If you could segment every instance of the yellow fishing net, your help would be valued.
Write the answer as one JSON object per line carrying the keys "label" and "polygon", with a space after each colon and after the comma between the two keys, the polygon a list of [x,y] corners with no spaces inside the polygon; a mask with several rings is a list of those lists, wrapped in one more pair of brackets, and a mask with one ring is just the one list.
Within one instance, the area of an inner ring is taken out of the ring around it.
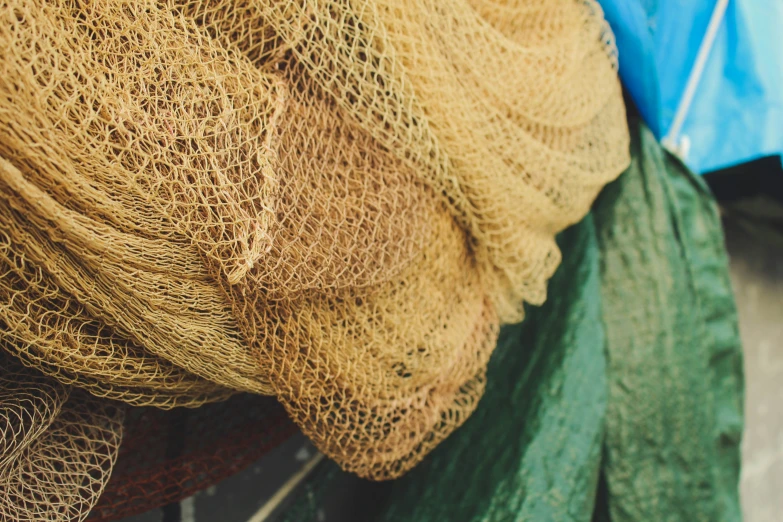
{"label": "yellow fishing net", "polygon": [[522,302],[541,303],[545,298],[546,282],[560,261],[553,234],[582,218],[600,189],[628,164],[628,139],[611,35],[594,1],[401,0],[336,0],[295,3],[281,2],[279,10],[268,17],[312,79],[332,96],[333,101],[388,149],[414,166],[421,177],[449,200],[456,217],[471,235],[487,292],[504,322],[522,319]]}
{"label": "yellow fishing net", "polygon": [[45,520],[55,522],[67,522],[84,519],[97,501],[107,482],[116,457],[122,434],[123,409],[109,402],[97,399],[80,390],[71,392],[67,388],[13,362],[7,355],[0,353],[0,449],[4,450],[0,456],[0,520]]}
{"label": "yellow fishing net", "polygon": [[[63,384],[79,386],[100,397],[167,408],[219,401],[238,391],[275,395],[316,446],[347,469],[376,480],[396,477],[408,470],[469,416],[483,393],[485,368],[501,323],[521,320],[523,302],[542,303],[547,281],[561,259],[553,236],[584,215],[600,189],[628,164],[628,138],[611,34],[593,0],[250,0],[0,0],[0,323],[3,350]],[[42,384],[27,387],[50,401],[30,415],[37,420],[3,442],[35,452],[30,439],[72,451],[55,422],[67,408]],[[76,407],[63,422],[81,422],[87,413]]]}
{"label": "yellow fishing net", "polygon": [[21,452],[42,434],[58,415],[69,396],[70,389],[27,369],[4,353],[0,351],[0,426],[0,470],[4,470],[16,460]]}

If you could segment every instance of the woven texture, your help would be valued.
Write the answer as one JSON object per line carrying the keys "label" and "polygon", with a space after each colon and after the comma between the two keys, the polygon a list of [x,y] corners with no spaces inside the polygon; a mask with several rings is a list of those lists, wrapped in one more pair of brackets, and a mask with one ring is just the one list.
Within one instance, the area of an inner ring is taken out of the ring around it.
{"label": "woven texture", "polygon": [[77,385],[98,396],[141,406],[200,406],[243,392],[275,396],[320,450],[363,478],[386,479],[403,475],[472,414],[486,386],[485,372],[501,323],[523,319],[523,302],[542,303],[547,281],[561,260],[554,234],[583,217],[600,189],[628,164],[628,136],[611,35],[594,1],[537,2],[342,0],[252,2],[167,0],[6,0],[0,11],[0,321],[6,351],[62,383]]}

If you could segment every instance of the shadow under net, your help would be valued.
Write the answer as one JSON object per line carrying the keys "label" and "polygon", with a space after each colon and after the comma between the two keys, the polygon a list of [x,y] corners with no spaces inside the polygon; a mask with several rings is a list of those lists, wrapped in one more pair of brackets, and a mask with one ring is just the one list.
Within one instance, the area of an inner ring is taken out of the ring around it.
{"label": "shadow under net", "polygon": [[123,443],[119,451],[118,460],[106,489],[87,520],[92,521],[109,521],[124,518],[182,500],[240,471],[284,441],[298,430],[288,418],[282,406],[273,398],[241,393],[222,403],[209,404],[196,409],[180,408],[168,411],[152,408],[128,408]]}

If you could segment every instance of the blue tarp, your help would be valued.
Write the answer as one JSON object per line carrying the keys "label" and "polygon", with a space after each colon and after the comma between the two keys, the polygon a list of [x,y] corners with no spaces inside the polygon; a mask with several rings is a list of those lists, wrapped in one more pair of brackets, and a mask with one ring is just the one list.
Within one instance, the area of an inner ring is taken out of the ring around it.
{"label": "blue tarp", "polygon": [[[783,3],[779,0],[729,0],[679,136],[684,137],[690,146],[683,158],[690,168],[699,173],[729,166],[765,156],[783,154]],[[668,134],[716,5],[716,0],[599,0],[615,34],[620,58],[620,76],[646,121],[659,140]]]}

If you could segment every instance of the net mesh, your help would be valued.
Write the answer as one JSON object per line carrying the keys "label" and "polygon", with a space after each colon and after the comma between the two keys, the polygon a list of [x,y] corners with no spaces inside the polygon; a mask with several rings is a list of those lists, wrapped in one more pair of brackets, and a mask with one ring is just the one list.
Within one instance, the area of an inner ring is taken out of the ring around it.
{"label": "net mesh", "polygon": [[74,391],[69,395],[64,387],[11,363],[2,367],[0,381],[0,426],[2,430],[3,459],[0,463],[0,516],[3,520],[33,520],[66,521],[83,520],[98,499],[105,486],[117,455],[122,432],[123,410],[112,403],[95,398],[82,391]]}
{"label": "net mesh", "polygon": [[61,290],[43,270],[23,254],[28,246],[11,240],[11,234],[20,240],[28,239],[23,217],[4,205],[0,211],[5,227],[0,233],[0,324],[4,328],[0,345],[18,356],[26,363],[56,378],[61,382],[88,388],[96,395],[117,399],[136,405],[153,405],[164,408],[175,406],[193,406],[227,397],[231,392],[227,389],[189,373],[163,359],[147,354],[138,346],[118,335],[109,327],[91,317],[84,307]]}
{"label": "net mesh", "polygon": [[[263,391],[264,381],[245,378],[236,369],[258,373],[240,339],[225,299],[201,267],[202,281],[178,280],[161,276],[152,269],[147,272],[131,263],[123,263],[129,245],[120,243],[121,237],[111,237],[112,231],[96,222],[94,230],[81,224],[77,214],[67,210],[46,193],[27,180],[22,172],[10,163],[0,158],[0,198],[6,199],[2,209],[5,264],[25,263],[24,268],[39,272],[26,280],[24,274],[4,277],[1,282],[5,293],[11,297],[3,311],[22,305],[14,296],[24,293],[20,298],[35,301],[37,295],[43,295],[38,316],[23,314],[18,323],[10,323],[7,330],[27,329],[25,343],[16,342],[14,347],[32,361],[35,353],[50,346],[49,355],[56,358],[66,358],[93,379],[106,379],[95,367],[101,363],[101,352],[95,350],[89,329],[75,329],[75,340],[86,357],[81,361],[76,359],[74,350],[56,336],[45,337],[50,326],[42,323],[57,321],[45,307],[46,297],[66,299],[70,296],[100,324],[112,325],[119,342],[99,342],[116,365],[129,371],[136,387],[165,387],[165,373],[152,369],[150,381],[144,381],[144,373],[133,375],[134,357],[126,352],[136,345],[146,349],[140,358],[156,362],[148,355],[158,355],[182,368],[179,374],[194,368],[186,380],[198,382],[198,376],[225,384],[234,384],[234,388],[251,387]],[[177,302],[165,296],[195,288],[204,291]],[[229,328],[211,332],[206,328],[222,322]],[[48,280],[58,289],[57,294],[45,293]],[[54,327],[50,333],[68,333],[67,329]],[[204,383],[203,389],[216,391],[217,386]],[[159,268],[168,260],[164,258],[156,262]],[[206,308],[211,302],[224,308]],[[106,369],[114,378],[119,372]],[[75,318],[66,314],[65,320]]]}
{"label": "net mesh", "polygon": [[240,390],[276,396],[316,446],[346,469],[376,480],[402,475],[471,414],[483,392],[485,368],[501,323],[522,319],[523,302],[543,302],[547,282],[560,260],[554,234],[583,217],[599,190],[628,164],[628,137],[611,36],[595,1],[341,0],[246,2],[237,0],[0,0],[0,63],[0,321],[7,349],[29,366],[98,395],[138,405],[193,406],[221,400]]}
{"label": "net mesh", "polygon": [[262,296],[236,291],[233,297],[247,319],[246,331],[264,333],[252,342],[257,345],[260,364],[271,374],[277,395],[291,415],[323,453],[339,461],[344,468],[370,478],[385,479],[400,475],[421,459],[438,442],[462,423],[474,409],[483,390],[483,370],[497,339],[498,319],[486,300],[462,231],[444,207],[432,216],[433,230],[425,250],[400,276],[375,288],[346,290],[335,295],[307,295],[297,301],[259,307]]}
{"label": "net mesh", "polygon": [[0,415],[0,470],[6,470],[18,457],[52,422],[58,415],[69,396],[70,389],[25,368],[11,357],[0,350]]}
{"label": "net mesh", "polygon": [[414,166],[422,178],[446,196],[456,217],[471,235],[489,296],[504,322],[522,319],[522,302],[543,303],[547,282],[561,258],[553,234],[584,217],[598,191],[628,164],[628,137],[622,97],[616,75],[616,54],[610,32],[595,1],[560,1],[420,0],[331,0],[311,2],[275,2],[267,16],[311,79],[330,94],[335,103],[385,147]]}
{"label": "net mesh", "polygon": [[[9,72],[0,83],[3,94],[0,151],[8,161],[2,175],[13,204],[22,207],[33,231],[58,247],[35,262],[47,268],[62,288],[108,324],[116,325],[131,341],[201,377],[235,389],[269,393],[268,383],[260,376],[241,339],[228,306],[202,262],[200,252],[210,255],[229,247],[219,240],[209,249],[205,236],[214,232],[216,213],[238,209],[218,199],[215,212],[199,204],[214,191],[228,198],[234,193],[226,190],[236,172],[255,173],[252,166],[242,166],[263,156],[263,144],[244,137],[263,126],[257,115],[266,99],[251,86],[264,80],[253,66],[237,71],[225,50],[198,39],[199,33],[184,21],[179,23],[151,4],[19,1],[3,10],[2,38],[6,45],[4,65]],[[192,176],[222,172],[204,163],[225,167],[226,176],[212,184]],[[246,78],[246,84],[231,90],[232,80],[218,75]],[[233,192],[252,191],[238,178]],[[186,220],[188,214],[203,220],[203,229]],[[184,98],[189,93],[196,100],[188,104]],[[199,73],[213,81],[200,83]],[[146,69],[160,63],[160,71]],[[170,182],[161,188],[162,176]],[[195,197],[190,208],[184,203]]]}
{"label": "net mesh", "polygon": [[239,394],[220,404],[209,404],[194,410],[181,409],[166,411],[154,408],[129,408],[126,416],[123,440],[113,472],[104,492],[88,518],[92,522],[118,520],[181,500],[241,470],[296,432],[296,427],[288,418],[283,407],[272,398],[248,394]]}

